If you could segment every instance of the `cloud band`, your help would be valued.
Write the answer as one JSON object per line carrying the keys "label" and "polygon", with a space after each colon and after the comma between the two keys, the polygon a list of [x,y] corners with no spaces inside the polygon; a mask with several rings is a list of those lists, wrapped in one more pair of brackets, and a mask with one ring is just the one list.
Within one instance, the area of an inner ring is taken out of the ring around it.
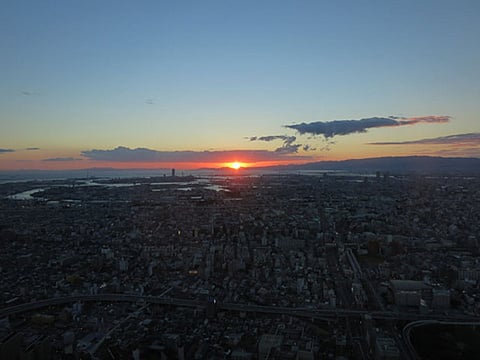
{"label": "cloud band", "polygon": [[354,133],[363,133],[372,128],[385,127],[394,127],[419,124],[420,123],[446,123],[450,121],[451,117],[449,116],[434,116],[412,117],[408,118],[391,116],[389,117],[376,117],[353,120],[318,121],[316,122],[287,125],[284,127],[296,130],[300,134],[322,135],[326,138],[331,138],[335,136],[346,135]]}
{"label": "cloud band", "polygon": [[246,162],[272,161],[285,160],[294,160],[309,159],[307,156],[292,155],[274,151],[262,150],[241,150],[219,151],[160,151],[144,148],[131,149],[127,147],[118,147],[114,149],[104,150],[97,150],[97,149],[82,151],[81,155],[91,160],[114,162],[188,162],[211,163],[229,162],[235,160]]}

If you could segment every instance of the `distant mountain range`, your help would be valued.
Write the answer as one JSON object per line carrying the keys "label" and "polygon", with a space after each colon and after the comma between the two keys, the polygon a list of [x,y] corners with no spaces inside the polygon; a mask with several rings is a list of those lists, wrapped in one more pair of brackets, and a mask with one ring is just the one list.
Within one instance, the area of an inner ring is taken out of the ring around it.
{"label": "distant mountain range", "polygon": [[308,170],[325,170],[370,173],[379,171],[394,174],[438,174],[461,175],[480,175],[480,158],[452,158],[421,156],[407,156],[405,157],[384,157],[360,159],[354,159],[339,161],[325,161],[315,162],[299,165],[290,165],[269,167],[263,169],[283,171]]}

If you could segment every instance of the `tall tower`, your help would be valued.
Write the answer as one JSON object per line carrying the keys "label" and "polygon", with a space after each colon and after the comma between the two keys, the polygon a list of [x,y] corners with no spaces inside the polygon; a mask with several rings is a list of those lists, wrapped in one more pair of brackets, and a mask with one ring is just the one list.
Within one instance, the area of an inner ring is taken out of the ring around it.
{"label": "tall tower", "polygon": [[171,176],[174,177],[175,177],[175,170],[173,167],[171,171]]}

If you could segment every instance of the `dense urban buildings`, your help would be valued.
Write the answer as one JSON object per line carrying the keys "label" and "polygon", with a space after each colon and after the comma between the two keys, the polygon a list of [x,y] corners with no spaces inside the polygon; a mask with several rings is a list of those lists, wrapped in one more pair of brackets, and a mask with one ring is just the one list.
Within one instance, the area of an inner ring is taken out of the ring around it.
{"label": "dense urban buildings", "polygon": [[429,321],[476,322],[480,309],[479,287],[480,177],[393,176],[379,173],[373,176],[319,173],[211,176],[207,177],[177,176],[172,168],[171,176],[128,179],[86,179],[13,182],[0,184],[0,357],[28,359],[70,358],[132,359],[409,359],[415,356],[409,326]]}

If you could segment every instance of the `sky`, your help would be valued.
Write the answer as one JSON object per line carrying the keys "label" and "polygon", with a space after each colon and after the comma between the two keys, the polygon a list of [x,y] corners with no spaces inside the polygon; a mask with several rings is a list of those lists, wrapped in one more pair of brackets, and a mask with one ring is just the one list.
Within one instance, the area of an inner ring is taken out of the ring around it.
{"label": "sky", "polygon": [[303,0],[134,1],[110,0],[1,0],[0,8],[0,170],[29,169],[61,169],[103,167],[130,168],[187,168],[227,166],[236,161],[245,166],[255,166],[385,156],[423,155],[455,157],[480,157],[480,40],[480,0],[341,0],[337,1]]}

